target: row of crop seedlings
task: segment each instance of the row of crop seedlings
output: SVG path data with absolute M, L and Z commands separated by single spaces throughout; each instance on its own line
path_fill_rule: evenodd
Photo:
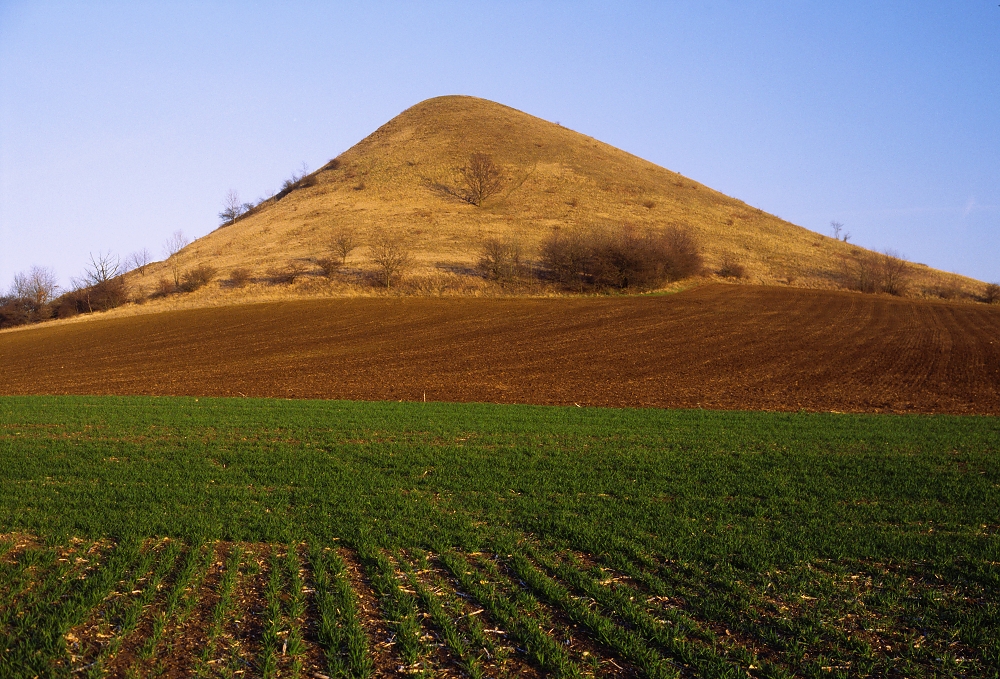
M 305 657 L 320 654 L 328 676 L 367 677 L 375 671 L 371 634 L 366 630 L 343 558 L 336 550 L 290 546 L 286 549 L 192 544 L 186 549 L 177 541 L 124 542 L 107 551 L 100 569 L 89 568 L 84 579 L 77 575 L 85 565 L 55 560 L 52 550 L 27 551 L 0 574 L 6 582 L 3 632 L 15 651 L 4 654 L 5 676 L 33 676 L 60 667 L 101 677 L 110 669 L 133 676 L 151 675 L 180 663 L 197 676 L 233 676 L 247 672 L 267 677 L 302 675 Z M 358 550 L 364 569 L 390 631 L 394 670 L 419 675 L 452 664 L 470 677 L 517 674 L 526 657 L 537 669 L 558 676 L 626 671 L 652 677 L 677 676 L 682 667 L 693 667 L 701 676 L 731 676 L 736 664 L 715 649 L 698 625 L 676 613 L 670 621 L 655 617 L 630 596 L 600 582 L 559 552 L 522 548 L 503 557 L 445 551 L 437 556 L 418 551 L 390 553 L 375 549 Z M 176 637 L 192 633 L 198 640 L 196 658 L 172 650 Z M 246 634 L 248 617 L 259 619 L 256 639 Z M 246 587 L 243 600 L 235 595 L 242 582 L 265 584 Z M 124 660 L 116 657 L 125 646 L 133 649 Z M 754 658 L 744 658 L 742 665 L 753 667 Z M 70 641 L 68 663 L 64 638 Z M 36 582 L 26 590 L 24 578 Z
M 623 549 L 606 552 L 598 561 L 564 548 L 544 548 L 522 539 L 493 554 L 358 549 L 358 556 L 390 637 L 378 638 L 369 613 L 359 610 L 358 574 L 350 574 L 344 551 L 313 545 L 222 545 L 160 540 L 76 544 L 71 548 L 35 547 L 0 555 L 0 676 L 105 675 L 154 676 L 166 667 L 187 669 L 192 676 L 309 676 L 366 677 L 388 670 L 418 675 L 449 667 L 471 677 L 517 675 L 527 664 L 554 676 L 627 673 L 650 677 L 701 676 L 832 676 L 828 668 L 854 667 L 853 672 L 885 673 L 894 659 L 875 655 L 865 642 L 838 629 L 829 610 L 779 615 L 774 594 L 740 580 L 747 575 L 721 568 L 712 571 L 661 561 Z M 832 578 L 814 574 L 804 585 L 818 599 L 834 599 Z M 928 666 L 913 666 L 917 674 L 935 669 Z M 938 658 L 936 669 L 949 673 Z
M 521 542 L 521 548 L 541 570 L 616 614 L 624 623 L 659 645 L 664 655 L 703 676 L 725 676 L 734 666 L 763 677 L 912 676 L 1000 676 L 1000 603 L 1000 571 L 967 565 L 970 572 L 947 580 L 961 585 L 944 587 L 933 574 L 911 573 L 909 578 L 863 563 L 800 564 L 783 571 L 752 572 L 721 563 L 709 569 L 702 564 L 663 561 L 630 546 L 602 551 L 600 560 L 585 566 L 571 549 L 541 549 Z M 546 584 L 527 571 L 523 558 L 512 563 L 526 581 L 543 590 Z M 847 583 L 860 579 L 870 580 L 871 592 L 865 593 Z M 665 638 L 659 619 L 672 629 L 674 641 Z M 913 583 L 921 579 L 939 584 L 922 590 Z

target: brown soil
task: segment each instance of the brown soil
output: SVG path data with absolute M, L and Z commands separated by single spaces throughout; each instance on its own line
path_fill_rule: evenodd
M 329 299 L 177 311 L 0 333 L 0 365 L 27 367 L 0 374 L 0 394 L 88 394 L 234 396 L 484 402 L 643 407 L 1000 414 L 1000 307 L 928 302 L 840 292 L 715 284 L 660 297 L 532 299 Z

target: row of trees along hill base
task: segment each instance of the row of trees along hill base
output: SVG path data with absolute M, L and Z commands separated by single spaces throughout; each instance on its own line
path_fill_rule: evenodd
M 48 268 L 35 266 L 28 271 L 16 274 L 9 294 L 0 296 L 0 329 L 113 309 L 131 301 L 138 301 L 128 283 L 128 274 L 145 275 L 147 267 L 152 263 L 152 257 L 148 250 L 142 248 L 123 259 L 110 252 L 91 253 L 83 273 L 72 281 L 71 290 L 60 290 L 55 273 Z M 164 245 L 164 252 L 169 258 L 189 242 L 179 230 L 168 238 Z

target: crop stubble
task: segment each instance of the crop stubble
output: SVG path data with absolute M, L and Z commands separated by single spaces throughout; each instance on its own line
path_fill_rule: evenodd
M 45 327 L 0 334 L 0 365 L 22 367 L 0 375 L 0 393 L 10 395 L 45 394 L 197 395 L 518 403 L 640 407 L 1000 414 L 1000 310 L 979 305 L 920 302 L 836 292 L 716 284 L 662 297 L 542 299 L 329 299 L 188 310 Z

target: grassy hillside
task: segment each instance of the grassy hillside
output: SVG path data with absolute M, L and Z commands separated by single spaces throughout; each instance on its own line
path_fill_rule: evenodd
M 494 236 L 517 238 L 530 256 L 536 256 L 539 243 L 557 230 L 627 225 L 657 229 L 676 224 L 690 230 L 701 245 L 709 272 L 718 272 L 727 261 L 745 267 L 747 282 L 828 288 L 838 286 L 844 258 L 861 249 L 784 221 L 687 178 L 584 135 L 496 103 L 471 97 L 449 96 L 427 100 L 408 109 L 324 167 L 254 209 L 251 214 L 200 239 L 170 259 L 132 277 L 134 286 L 150 294 L 159 281 L 206 263 L 218 269 L 218 280 L 186 299 L 188 303 L 203 304 L 218 296 L 259 298 L 297 294 L 352 294 L 364 291 L 363 273 L 372 268 L 364 246 L 352 252 L 344 269 L 330 280 L 319 276 L 314 260 L 327 254 L 331 233 L 341 226 L 356 229 L 362 238 L 374 226 L 404 233 L 414 251 L 415 265 L 409 272 L 408 291 L 486 295 L 491 289 L 473 270 L 483 238 Z M 504 172 L 501 190 L 479 207 L 462 199 L 461 169 L 474 153 L 489 154 Z M 917 296 L 947 289 L 953 294 L 981 294 L 981 283 L 916 265 L 912 290 Z M 231 270 L 248 267 L 252 283 L 246 289 L 232 290 L 224 282 Z M 275 284 L 275 273 L 291 266 L 306 272 L 293 284 Z

